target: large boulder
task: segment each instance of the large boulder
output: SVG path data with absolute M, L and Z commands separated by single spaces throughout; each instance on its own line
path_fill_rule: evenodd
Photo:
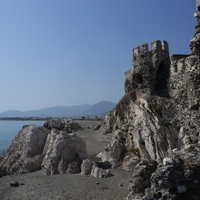
M 64 128 L 60 128 L 63 126 L 58 119 L 56 119 L 57 125 L 53 124 L 58 128 L 54 129 L 50 124 L 54 122 L 52 120 L 48 122 L 45 127 L 34 125 L 27 125 L 22 128 L 16 136 L 13 141 L 6 154 L 1 161 L 0 168 L 0 172 L 5 172 L 9 174 L 18 174 L 30 172 L 38 170 L 43 169 L 45 174 L 68 173 L 80 173 L 80 167 L 82 160 L 86 158 L 87 155 L 85 142 L 79 137 L 73 133 L 68 133 L 81 127 L 77 124 L 72 123 L 74 122 L 67 123 L 70 128 L 68 129 L 66 124 L 64 124 Z M 67 129 L 64 131 L 56 130 L 58 129 Z M 50 126 L 52 130 L 49 130 Z
M 47 137 L 50 132 L 49 130 L 43 127 L 40 127 L 36 125 L 27 125 L 29 126 L 24 126 L 15 137 L 12 143 L 2 161 L 0 167 L 4 170 L 9 174 L 13 174 L 14 173 L 18 174 L 30 172 L 41 169 L 41 165 L 43 157 L 42 153 L 46 142 Z
M 45 174 L 50 175 L 48 174 L 67 173 L 68 165 L 73 161 L 77 161 L 81 163 L 84 158 L 86 158 L 87 155 L 85 141 L 83 140 L 75 134 L 73 133 L 68 133 L 65 131 L 59 131 L 55 129 L 54 128 L 48 136 L 43 152 L 44 157 L 42 163 L 42 168 Z
M 81 165 L 81 174 L 84 175 L 89 175 L 90 174 L 92 170 L 92 166 L 95 164 L 92 160 L 88 159 L 84 159 Z
M 101 178 L 105 178 L 113 176 L 109 169 L 104 169 L 100 168 L 96 163 L 92 166 L 91 174 L 92 176 Z
M 52 118 L 54 119 L 50 119 L 45 122 L 43 126 L 51 130 L 51 129 L 55 129 L 64 131 L 71 132 L 76 131 L 83 130 L 83 129 L 78 123 L 73 121 L 72 119 L 68 118 Z
M 149 185 L 150 185 L 151 182 L 150 181 L 152 173 L 155 172 L 155 171 L 157 167 L 157 163 L 155 161 L 149 160 L 144 160 L 139 163 L 138 163 L 134 169 L 133 174 L 133 178 L 131 183 L 129 187 L 129 191 L 130 190 L 133 192 L 139 192 Z
M 121 158 L 125 150 L 126 150 L 125 143 L 124 144 L 122 137 L 123 139 L 126 135 L 127 134 L 122 131 L 116 130 L 118 131 L 115 131 L 113 138 L 112 138 L 110 143 L 104 148 L 105 149 L 96 156 L 99 158 L 101 158 L 101 161 L 104 162 L 106 161 L 114 165 L 119 162 Z

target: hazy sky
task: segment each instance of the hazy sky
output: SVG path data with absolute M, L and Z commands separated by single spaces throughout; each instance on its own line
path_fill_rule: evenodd
M 118 102 L 124 94 L 124 72 L 131 68 L 132 56 L 132 49 L 138 45 L 146 42 L 150 43 L 156 39 L 169 41 L 170 55 L 175 53 L 186 54 L 190 53 L 189 44 L 194 32 L 194 27 L 196 24 L 196 20 L 193 16 L 195 9 L 195 0 L 169 0 L 165 1 L 161 0 L 0 0 L 0 90 L 1 94 L 0 99 L 0 112 L 15 109 L 23 111 L 55 106 L 68 106 L 82 104 L 94 104 L 104 100 Z

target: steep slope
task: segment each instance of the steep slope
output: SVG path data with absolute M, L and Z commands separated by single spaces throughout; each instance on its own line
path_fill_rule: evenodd
M 105 149 L 98 155 L 103 161 L 107 161 L 111 163 L 113 168 L 121 165 L 126 170 L 133 170 L 133 181 L 129 188 L 130 192 L 128 199 L 190 199 L 200 199 L 199 193 L 194 191 L 200 181 L 200 176 L 198 174 L 200 167 L 200 161 L 199 157 L 200 147 L 200 143 L 199 139 L 200 133 L 200 57 L 200 44 L 200 0 L 197 0 L 197 12 L 195 15 L 198 20 L 198 26 L 195 27 L 195 34 L 191 41 L 192 55 L 173 55 L 170 60 L 168 45 L 166 41 L 162 42 L 156 41 L 151 44 L 150 51 L 147 43 L 133 49 L 133 64 L 132 69 L 125 73 L 125 95 L 110 113 L 106 117 L 102 124 L 100 129 L 103 134 L 113 131 L 113 137 Z M 182 175 L 178 175 L 177 170 L 179 168 Z M 190 183 L 192 179 L 196 184 Z M 191 174 L 187 175 L 188 169 Z M 158 185 L 158 181 L 163 183 Z M 166 174 L 172 174 L 167 177 Z M 143 193 L 138 196 L 137 193 Z

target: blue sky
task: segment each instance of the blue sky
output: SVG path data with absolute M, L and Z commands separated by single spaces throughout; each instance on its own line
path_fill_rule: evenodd
M 170 0 L 166 1 L 154 0 L 65 0 L 0 0 L 0 90 L 1 94 L 0 103 L 0 112 L 14 109 L 23 111 L 55 106 L 68 106 L 82 104 L 94 104 L 103 100 L 118 102 L 124 94 L 124 72 L 131 68 L 132 56 L 132 50 L 133 48 L 146 42 L 150 43 L 156 40 L 164 40 L 168 41 L 171 55 L 176 53 L 183 54 L 190 54 L 189 46 L 191 37 L 193 36 L 196 20 L 193 16 L 195 9 L 195 0 Z

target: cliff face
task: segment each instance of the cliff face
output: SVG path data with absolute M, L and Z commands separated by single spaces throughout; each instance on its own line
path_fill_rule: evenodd
M 105 134 L 112 131 L 114 135 L 109 145 L 99 155 L 104 161 L 108 160 L 115 166 L 121 165 L 126 169 L 132 169 L 141 159 L 153 159 L 159 162 L 164 158 L 171 153 L 173 149 L 199 151 L 200 143 L 198 138 L 200 133 L 200 111 L 199 107 L 200 103 L 200 43 L 200 30 L 199 26 L 200 18 L 200 13 L 199 0 L 197 0 L 197 12 L 195 15 L 198 20 L 198 25 L 195 29 L 195 34 L 191 41 L 191 45 L 192 55 L 172 55 L 170 60 L 168 45 L 166 41 L 162 42 L 156 41 L 151 44 L 151 49 L 148 48 L 148 44 L 144 44 L 133 49 L 133 61 L 132 69 L 125 73 L 125 95 L 112 111 L 106 117 L 100 129 Z
M 148 44 L 144 44 L 133 49 L 133 62 L 132 69 L 125 73 L 125 95 L 116 106 L 106 117 L 100 129 L 104 133 L 113 132 L 113 137 L 111 141 L 104 150 L 104 151 L 97 155 L 104 161 L 109 161 L 113 168 L 120 166 L 126 170 L 133 170 L 133 177 L 129 189 L 130 192 L 126 199 L 140 199 L 144 200 L 157 199 L 180 199 L 184 200 L 189 199 L 200 199 L 200 194 L 197 188 L 200 188 L 200 158 L 199 154 L 200 150 L 200 80 L 200 0 L 196 0 L 197 10 L 195 14 L 198 24 L 195 28 L 195 33 L 191 41 L 190 47 L 192 51 L 191 55 L 172 55 L 170 60 L 167 42 L 154 41 L 151 45 L 151 49 L 148 48 Z

